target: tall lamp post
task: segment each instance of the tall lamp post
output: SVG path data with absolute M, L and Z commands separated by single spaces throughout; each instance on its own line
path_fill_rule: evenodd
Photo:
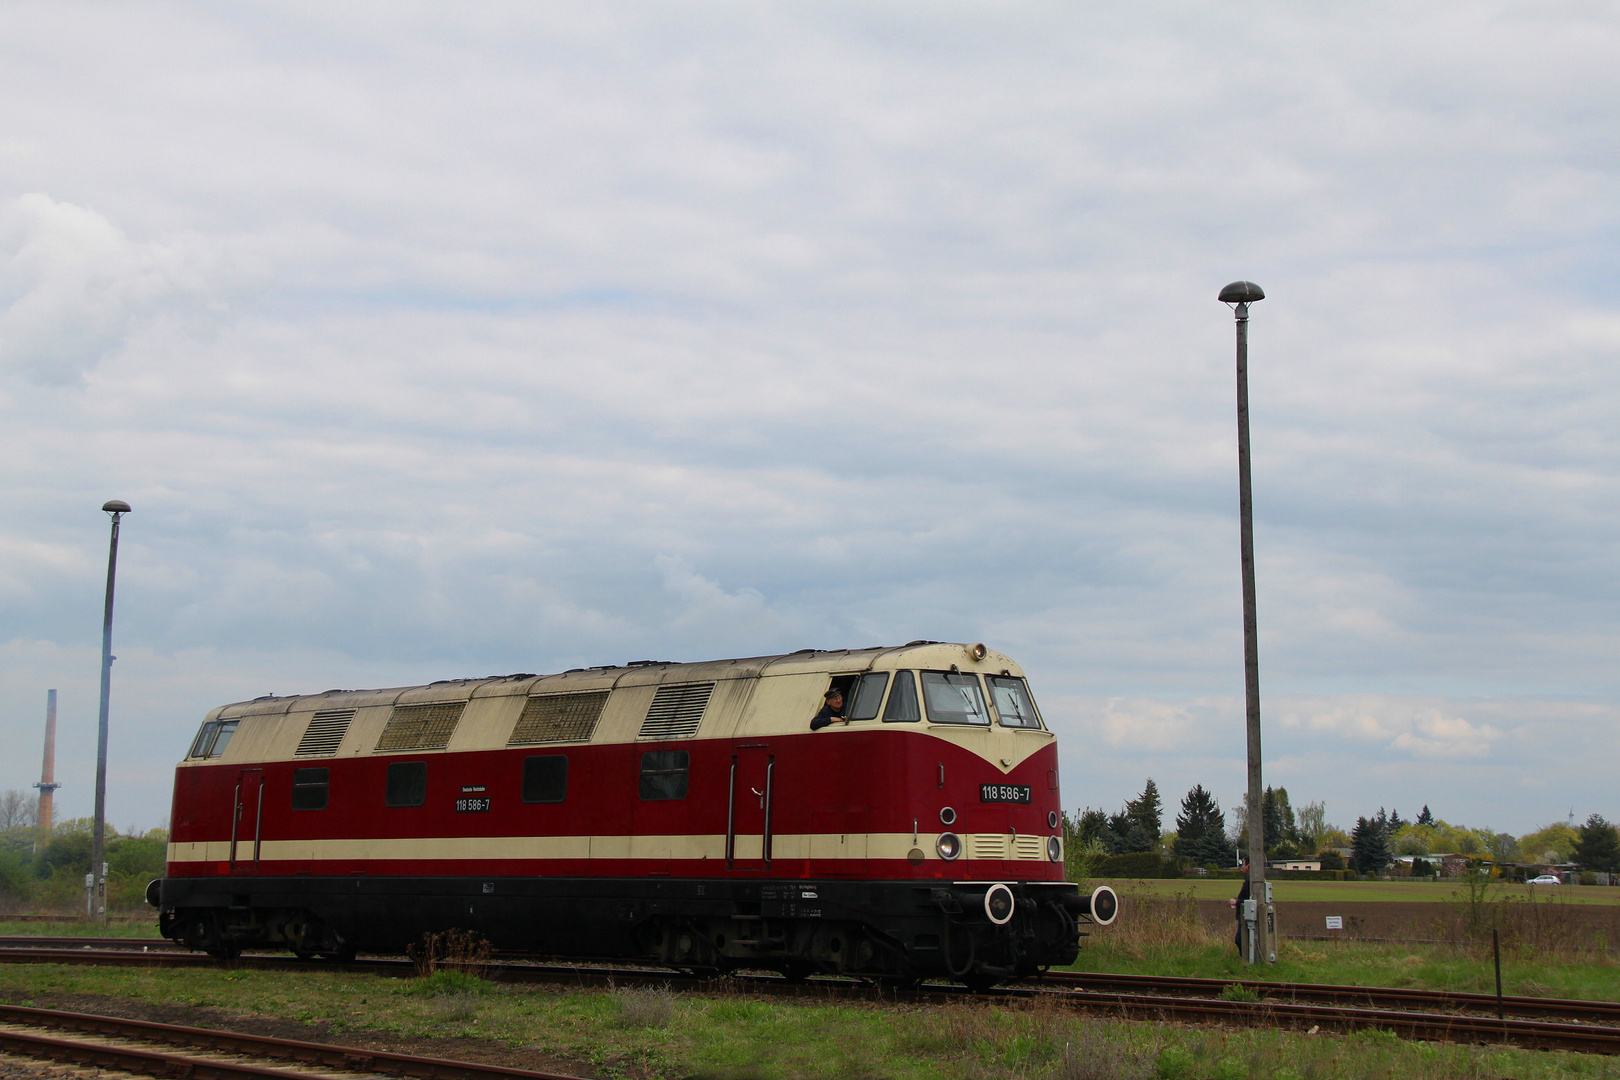
M 111 530 L 104 613 L 97 755 L 94 800 L 94 817 L 91 862 L 91 919 L 104 924 L 107 920 L 104 840 L 105 836 L 105 800 L 111 671 L 113 659 L 111 648 L 117 554 L 121 516 L 131 511 L 129 504 L 121 500 L 110 500 L 101 508 L 111 516 Z
M 1243 958 L 1251 965 L 1259 960 L 1275 962 L 1270 889 L 1265 877 L 1261 731 L 1259 696 L 1256 598 L 1254 565 L 1247 370 L 1249 305 L 1266 297 L 1259 285 L 1248 281 L 1236 281 L 1222 288 L 1218 300 L 1233 307 L 1236 326 L 1236 369 L 1240 503 L 1240 554 L 1243 602 L 1245 689 L 1247 738 L 1249 909 L 1239 914 L 1249 931 Z

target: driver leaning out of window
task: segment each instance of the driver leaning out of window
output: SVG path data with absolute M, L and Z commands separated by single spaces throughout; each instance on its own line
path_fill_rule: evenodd
M 811 720 L 809 728 L 813 731 L 830 726 L 834 721 L 848 724 L 848 719 L 844 714 L 844 700 L 842 692 L 836 688 L 828 690 L 824 696 L 824 704 Z

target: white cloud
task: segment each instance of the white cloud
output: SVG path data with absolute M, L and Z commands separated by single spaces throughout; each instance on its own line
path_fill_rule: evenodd
M 141 319 L 149 316 L 178 291 L 192 285 L 183 254 L 162 245 L 134 243 L 105 217 L 90 209 L 60 202 L 38 192 L 18 196 L 0 209 L 0 368 L 10 368 L 44 384 L 73 382 L 121 345 Z

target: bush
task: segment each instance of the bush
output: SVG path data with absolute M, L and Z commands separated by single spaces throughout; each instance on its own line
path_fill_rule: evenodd
M 1106 878 L 1180 878 L 1181 871 L 1175 862 L 1165 860 L 1157 852 L 1136 852 L 1110 856 L 1101 861 L 1096 871 L 1098 876 Z

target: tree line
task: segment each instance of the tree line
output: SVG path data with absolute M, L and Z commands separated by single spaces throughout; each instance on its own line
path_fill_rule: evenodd
M 48 839 L 43 840 L 36 825 L 37 798 L 15 791 L 0 792 L 0 914 L 25 910 L 84 911 L 84 876 L 90 871 L 93 821 L 87 817 L 54 822 Z M 168 838 L 166 829 L 140 831 L 132 827 L 124 833 L 109 825 L 105 835 L 105 860 L 108 865 L 108 900 L 112 908 L 133 908 L 141 904 L 147 882 L 164 873 Z
M 1579 827 L 1560 822 L 1520 836 L 1451 824 L 1434 816 L 1426 804 L 1413 820 L 1381 807 L 1375 815 L 1359 817 L 1349 831 L 1327 822 L 1324 802 L 1310 802 L 1295 808 L 1285 787 L 1267 787 L 1262 796 L 1261 815 L 1267 860 L 1310 859 L 1321 862 L 1323 869 L 1351 869 L 1360 873 L 1379 872 L 1401 856 L 1412 856 L 1414 875 L 1435 874 L 1439 867 L 1426 857 L 1439 854 L 1486 857 L 1501 863 L 1575 864 L 1582 870 L 1620 874 L 1620 829 L 1595 812 Z M 1153 852 L 1197 867 L 1230 868 L 1248 855 L 1248 797 L 1227 816 L 1211 793 L 1196 783 L 1182 799 L 1173 830 L 1163 828 L 1163 802 L 1155 781 L 1148 777 L 1142 792 L 1113 814 L 1092 807 L 1065 819 L 1067 842 L 1106 856 Z

